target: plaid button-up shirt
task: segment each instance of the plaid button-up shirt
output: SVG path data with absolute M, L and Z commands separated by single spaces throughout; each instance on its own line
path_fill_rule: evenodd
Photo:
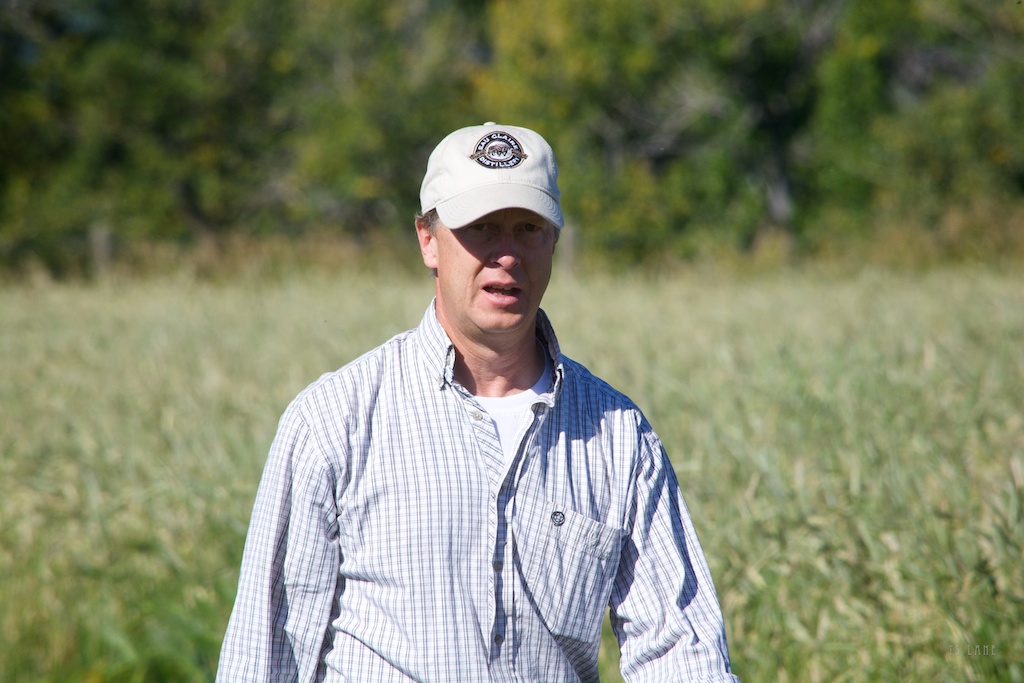
M 601 625 L 607 608 L 620 643 L 622 673 L 627 681 L 732 681 L 722 617 L 709 571 L 669 460 L 646 419 L 630 400 L 562 354 L 544 312 L 538 314 L 537 333 L 554 366 L 553 386 L 532 405 L 532 418 L 520 427 L 514 459 L 505 460 L 492 422 L 453 376 L 455 351 L 430 305 L 421 324 L 312 384 L 293 401 L 281 419 L 258 491 L 245 547 L 237 598 L 222 648 L 218 682 L 302 681 L 402 682 L 415 681 L 596 681 Z

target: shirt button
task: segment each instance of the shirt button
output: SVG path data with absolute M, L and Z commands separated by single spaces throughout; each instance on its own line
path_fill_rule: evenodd
M 482 420 L 483 416 L 479 411 L 475 411 L 470 412 L 470 416 L 471 416 L 473 420 L 478 421 Z
M 556 526 L 561 526 L 565 521 L 565 516 L 563 512 L 557 510 L 551 513 L 551 522 Z
M 496 634 L 493 639 L 493 642 L 497 645 L 501 645 L 504 639 L 503 635 L 499 634 Z
M 503 562 L 499 561 L 495 561 L 493 564 L 493 569 L 497 572 L 501 572 L 503 568 Z

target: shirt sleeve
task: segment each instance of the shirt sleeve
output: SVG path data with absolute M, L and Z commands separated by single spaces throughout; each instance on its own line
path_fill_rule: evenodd
M 738 681 L 731 671 L 723 619 L 708 567 L 670 461 L 656 436 L 644 422 L 640 425 L 638 466 L 635 477 L 631 520 L 610 602 L 612 627 L 620 643 L 620 666 L 626 683 L 701 681 Z
M 269 683 L 285 682 L 314 683 L 322 669 L 323 658 L 329 648 L 328 629 L 336 603 L 335 596 L 338 581 L 339 549 L 334 477 L 297 409 L 293 404 L 282 419 L 268 457 L 256 497 L 243 554 L 237 596 L 222 646 L 216 681 L 220 683 Z

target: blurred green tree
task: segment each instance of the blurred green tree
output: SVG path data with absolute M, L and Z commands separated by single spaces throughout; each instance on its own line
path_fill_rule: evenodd
M 687 258 L 716 249 L 757 249 L 763 235 L 784 235 L 786 245 L 811 250 L 911 229 L 932 231 L 954 249 L 995 225 L 1011 233 L 1024 217 L 1024 176 L 1019 116 L 1024 68 L 1024 12 L 1011 0 L 908 0 L 856 3 L 839 0 L 641 0 L 629 4 L 608 0 L 347 0 L 148 0 L 19 0 L 0 8 L 0 264 L 35 258 L 57 272 L 79 270 L 99 244 L 140 239 L 215 241 L 232 232 L 342 232 L 370 242 L 408 229 L 426 156 L 440 137 L 454 128 L 493 119 L 533 126 L 550 139 L 562 159 L 565 208 L 585 250 L 629 264 L 653 258 Z
M 485 3 L 358 0 L 339 3 L 322 0 L 305 0 L 300 3 L 295 47 L 297 61 L 302 64 L 303 78 L 290 92 L 296 125 L 286 138 L 292 163 L 282 179 L 289 216 L 311 228 L 346 232 L 364 240 L 410 230 L 428 152 L 450 129 L 478 122 L 470 103 L 474 80 L 486 55 L 481 28 Z
M 89 257 L 89 235 L 109 235 L 117 241 L 137 238 L 206 239 L 246 224 L 250 216 L 266 205 L 268 182 L 274 175 L 278 135 L 289 126 L 287 112 L 273 105 L 292 68 L 285 46 L 294 14 L 289 3 L 266 0 L 235 0 L 225 3 L 202 0 L 78 0 L 63 2 L 38 0 L 5 9 L 3 51 L 15 87 L 3 90 L 9 158 L 1 174 L 0 259 L 10 262 L 29 252 L 57 271 L 80 269 Z
M 813 107 L 815 58 L 828 44 L 834 18 L 819 2 L 695 2 L 682 4 L 663 0 L 647 0 L 627 5 L 610 0 L 495 2 L 493 75 L 483 83 L 480 96 L 487 104 L 548 129 L 568 153 L 565 173 L 570 214 L 583 224 L 595 249 L 610 250 L 631 261 L 665 249 L 686 256 L 704 233 L 723 235 L 736 246 L 747 247 L 765 224 L 791 228 L 794 211 L 790 169 L 793 146 Z
M 483 108 L 536 124 L 554 138 L 563 155 L 568 213 L 582 224 L 591 248 L 632 261 L 672 252 L 685 258 L 710 242 L 746 249 L 755 247 L 761 233 L 782 230 L 795 245 L 814 250 L 824 241 L 858 235 L 868 240 L 882 221 L 894 224 L 908 215 L 894 212 L 893 192 L 903 188 L 901 205 L 922 222 L 934 221 L 957 197 L 942 184 L 971 185 L 973 198 L 999 192 L 998 206 L 1020 198 L 1019 166 L 1011 143 L 1020 133 L 1008 125 L 1020 87 L 1021 13 L 1009 4 L 976 1 L 847 3 L 806 0 L 644 1 L 627 5 L 609 0 L 495 1 L 491 22 L 494 58 L 477 94 Z M 953 136 L 958 142 L 939 151 L 935 135 Z M 922 173 L 922 163 L 944 168 L 942 183 L 936 171 Z M 972 94 L 985 100 L 967 109 Z
M 1012 204 L 1020 205 L 1024 186 L 1021 161 L 1022 133 L 1013 112 L 1020 111 L 1024 68 L 1024 14 L 1011 3 L 982 3 L 971 0 L 942 0 L 935 2 L 855 4 L 843 13 L 833 46 L 818 64 L 816 110 L 805 135 L 808 152 L 801 171 L 813 201 L 803 227 L 818 244 L 846 240 L 851 234 L 878 239 L 880 231 L 939 230 L 944 216 L 959 214 L 966 207 L 989 206 L 989 210 L 974 215 L 1000 233 L 1010 228 L 1000 223 L 998 205 L 1006 218 Z

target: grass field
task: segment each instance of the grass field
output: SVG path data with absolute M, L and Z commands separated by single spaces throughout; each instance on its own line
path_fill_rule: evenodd
M 965 268 L 902 275 L 873 271 L 844 275 L 786 272 L 736 277 L 690 274 L 664 280 L 557 277 L 545 302 L 566 351 L 640 403 L 670 451 L 711 565 L 725 614 L 735 672 L 747 681 L 1024 681 L 1024 275 Z M 234 592 L 244 533 L 266 450 L 285 404 L 307 383 L 418 321 L 432 292 L 429 279 L 340 276 L 207 285 L 182 278 L 85 286 L 36 285 L 0 290 L 0 682 L 211 681 Z M 603 649 L 605 681 L 618 681 L 614 643 Z

